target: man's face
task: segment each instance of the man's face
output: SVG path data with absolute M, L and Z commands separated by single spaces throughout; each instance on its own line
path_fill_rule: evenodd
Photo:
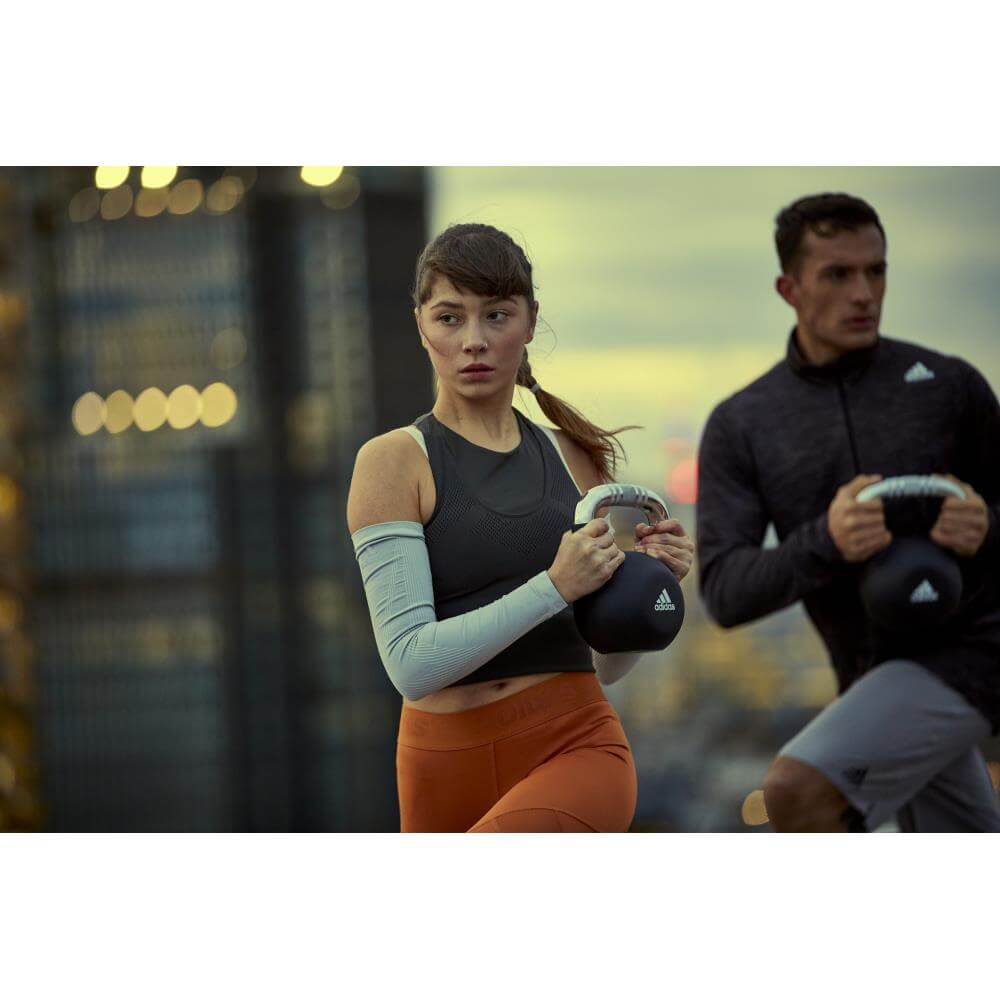
M 870 346 L 876 342 L 886 284 L 885 243 L 876 225 L 865 225 L 853 230 L 842 230 L 829 237 L 823 237 L 810 230 L 806 232 L 798 261 L 792 272 L 779 277 L 777 287 L 780 294 L 796 311 L 800 345 L 814 363 L 826 363 L 854 350 Z

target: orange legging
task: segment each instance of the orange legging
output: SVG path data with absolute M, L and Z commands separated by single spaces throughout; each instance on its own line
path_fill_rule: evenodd
M 397 772 L 402 832 L 626 832 L 636 806 L 637 782 L 631 751 L 617 715 L 593 673 L 562 674 L 493 703 L 457 713 L 428 713 L 403 706 L 397 749 Z

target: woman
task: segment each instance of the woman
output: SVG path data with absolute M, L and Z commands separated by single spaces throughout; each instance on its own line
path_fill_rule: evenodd
M 529 262 L 520 247 L 494 227 L 466 223 L 447 229 L 426 247 L 418 261 L 414 291 L 416 325 L 437 377 L 438 395 L 431 414 L 367 442 L 358 453 L 348 501 L 348 521 L 366 589 L 378 649 L 391 679 L 404 697 L 396 756 L 403 832 L 626 831 L 635 812 L 636 780 L 631 751 L 616 714 L 600 688 L 627 673 L 640 654 L 593 655 L 575 627 L 571 603 L 603 585 L 625 559 L 606 520 L 597 517 L 577 532 L 567 531 L 581 493 L 613 477 L 618 441 L 539 386 L 531 374 L 526 347 L 533 339 L 538 311 Z M 636 548 L 666 563 L 680 579 L 690 569 L 694 546 L 675 519 L 636 527 Z M 556 431 L 536 425 L 511 407 L 515 384 L 531 389 Z

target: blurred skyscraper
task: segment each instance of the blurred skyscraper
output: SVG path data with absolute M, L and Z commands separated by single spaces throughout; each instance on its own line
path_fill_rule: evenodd
M 21 212 L 17 255 L 30 308 L 20 372 L 29 429 L 24 472 L 31 573 L 30 630 L 37 645 L 35 723 L 48 830 L 397 830 L 392 736 L 399 699 L 379 666 L 345 523 L 346 493 L 355 452 L 364 440 L 429 408 L 431 383 L 412 325 L 407 291 L 425 232 L 425 178 L 420 169 L 260 168 L 18 168 L 2 172 Z

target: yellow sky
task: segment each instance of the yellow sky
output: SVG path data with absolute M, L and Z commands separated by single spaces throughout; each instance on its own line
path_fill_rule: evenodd
M 777 267 L 772 235 L 774 214 L 784 205 L 807 192 L 847 190 L 871 201 L 888 233 L 889 278 L 882 333 L 964 356 L 1000 386 L 1000 258 L 994 238 L 1000 230 L 1000 170 L 993 168 L 436 168 L 432 173 L 431 229 L 436 232 L 453 222 L 483 221 L 507 230 L 529 250 L 543 319 L 530 354 L 537 378 L 602 426 L 640 423 L 647 429 L 625 435 L 630 475 L 655 487 L 668 469 L 661 441 L 678 432 L 696 437 L 714 404 L 760 374 L 782 357 L 794 316 L 772 289 Z

